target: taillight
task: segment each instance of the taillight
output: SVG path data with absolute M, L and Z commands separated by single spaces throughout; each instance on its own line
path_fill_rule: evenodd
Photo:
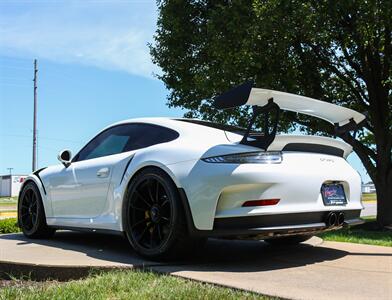
M 282 153 L 278 151 L 269 151 L 265 152 L 260 151 L 256 152 L 240 153 L 219 156 L 215 156 L 201 159 L 208 163 L 222 163 L 243 164 L 252 164 L 250 163 L 259 164 L 278 164 L 282 162 Z
M 280 199 L 265 199 L 261 200 L 255 200 L 247 201 L 241 206 L 244 207 L 263 206 L 268 206 L 275 205 L 279 203 Z

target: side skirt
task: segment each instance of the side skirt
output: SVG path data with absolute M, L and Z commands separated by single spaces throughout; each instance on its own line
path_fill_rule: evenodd
M 80 232 L 93 233 L 106 234 L 111 235 L 115 235 L 125 237 L 125 233 L 121 231 L 112 230 L 106 229 L 96 229 L 79 227 L 67 226 L 49 226 L 47 227 L 52 228 L 58 230 L 67 230 Z

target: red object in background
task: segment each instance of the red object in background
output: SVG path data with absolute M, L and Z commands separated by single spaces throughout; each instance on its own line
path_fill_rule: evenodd
M 24 177 L 21 177 L 19 181 L 21 183 L 23 183 L 25 179 Z
M 267 199 L 263 200 L 257 200 L 247 201 L 241 206 L 244 207 L 260 206 L 264 206 L 275 205 L 279 203 L 280 199 Z

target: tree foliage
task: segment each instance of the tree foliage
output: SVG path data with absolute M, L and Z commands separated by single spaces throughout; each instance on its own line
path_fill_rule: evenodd
M 392 97 L 391 93 L 392 81 L 391 75 L 392 51 L 392 0 L 348 0 L 344 1 L 320 0 L 268 0 L 163 0 L 158 2 L 159 12 L 158 27 L 155 37 L 156 43 L 150 48 L 153 59 L 161 68 L 163 73 L 160 77 L 170 91 L 168 105 L 187 109 L 186 116 L 245 125 L 249 117 L 248 107 L 227 111 L 218 111 L 211 107 L 211 98 L 230 88 L 249 80 L 254 80 L 257 87 L 269 88 L 299 94 L 352 108 L 367 115 L 367 123 L 356 139 L 347 134 L 340 137 L 352 145 L 375 183 L 379 193 L 379 221 L 383 224 L 392 223 Z M 285 131 L 298 127 L 309 132 L 329 135 L 333 133 L 333 127 L 324 122 L 285 112 L 280 129 Z

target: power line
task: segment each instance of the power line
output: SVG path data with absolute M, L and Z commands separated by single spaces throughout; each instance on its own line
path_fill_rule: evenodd
M 50 137 L 40 136 L 40 140 L 45 140 L 56 141 L 65 142 L 76 143 L 81 144 L 79 143 L 83 143 L 86 141 L 67 140 L 69 139 L 54 138 Z M 28 138 L 31 138 L 31 135 L 13 134 L 0 134 L 0 136 L 7 137 Z

